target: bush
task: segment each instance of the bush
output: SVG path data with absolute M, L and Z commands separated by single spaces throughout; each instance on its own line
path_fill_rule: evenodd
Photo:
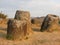
M 60 21 L 59 19 L 59 23 L 60 25 Z
M 8 16 L 2 13 L 0 13 L 0 18 L 4 19 L 8 18 L 6 17 Z

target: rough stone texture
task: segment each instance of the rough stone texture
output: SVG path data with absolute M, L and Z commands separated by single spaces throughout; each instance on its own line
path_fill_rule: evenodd
M 19 40 L 23 38 L 27 35 L 27 25 L 26 21 L 22 21 L 13 19 L 11 19 L 8 21 L 7 32 L 7 37 L 8 39 Z
M 14 20 L 15 19 L 24 21 L 22 20 L 25 20 L 27 23 L 27 30 L 28 30 L 27 34 L 31 33 L 32 32 L 31 28 L 31 24 L 30 13 L 27 11 L 21 11 L 17 10 L 15 16 Z
M 45 17 L 31 17 L 31 22 L 33 31 L 40 31 L 42 23 Z
M 31 19 L 31 23 L 37 26 L 38 27 L 40 27 L 45 17 L 34 17 Z
M 41 31 L 50 31 L 57 30 L 59 26 L 59 22 L 58 24 L 59 20 L 59 17 L 55 15 L 51 14 L 48 14 L 45 18 L 42 24 L 40 32 Z

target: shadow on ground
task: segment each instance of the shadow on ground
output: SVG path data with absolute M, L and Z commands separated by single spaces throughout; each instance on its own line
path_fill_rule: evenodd
M 36 28 L 32 28 L 33 31 L 40 32 L 40 29 Z

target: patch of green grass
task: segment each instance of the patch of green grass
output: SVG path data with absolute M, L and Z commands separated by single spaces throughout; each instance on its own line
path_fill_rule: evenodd
M 60 20 L 58 23 L 60 24 Z
M 8 35 L 5 37 L 9 40 L 13 40 L 13 39 L 12 35 Z

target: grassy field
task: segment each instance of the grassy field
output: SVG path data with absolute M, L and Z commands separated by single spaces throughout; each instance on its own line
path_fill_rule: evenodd
M 0 30 L 0 45 L 60 45 L 60 32 L 59 31 L 49 32 L 41 32 L 37 29 L 32 31 L 34 31 L 34 33 L 27 38 L 29 39 L 26 39 L 18 41 L 7 40 L 6 37 L 6 32 L 8 31 L 4 30 Z
M 31 35 L 29 35 L 29 37 L 25 39 L 19 41 L 7 40 L 6 37 L 7 32 L 6 28 L 7 28 L 6 24 L 0 24 L 0 45 L 60 45 L 60 31 L 48 32 L 40 32 L 39 28 L 40 30 L 40 28 L 35 26 L 31 26 L 33 27 L 33 32 L 35 32 Z

